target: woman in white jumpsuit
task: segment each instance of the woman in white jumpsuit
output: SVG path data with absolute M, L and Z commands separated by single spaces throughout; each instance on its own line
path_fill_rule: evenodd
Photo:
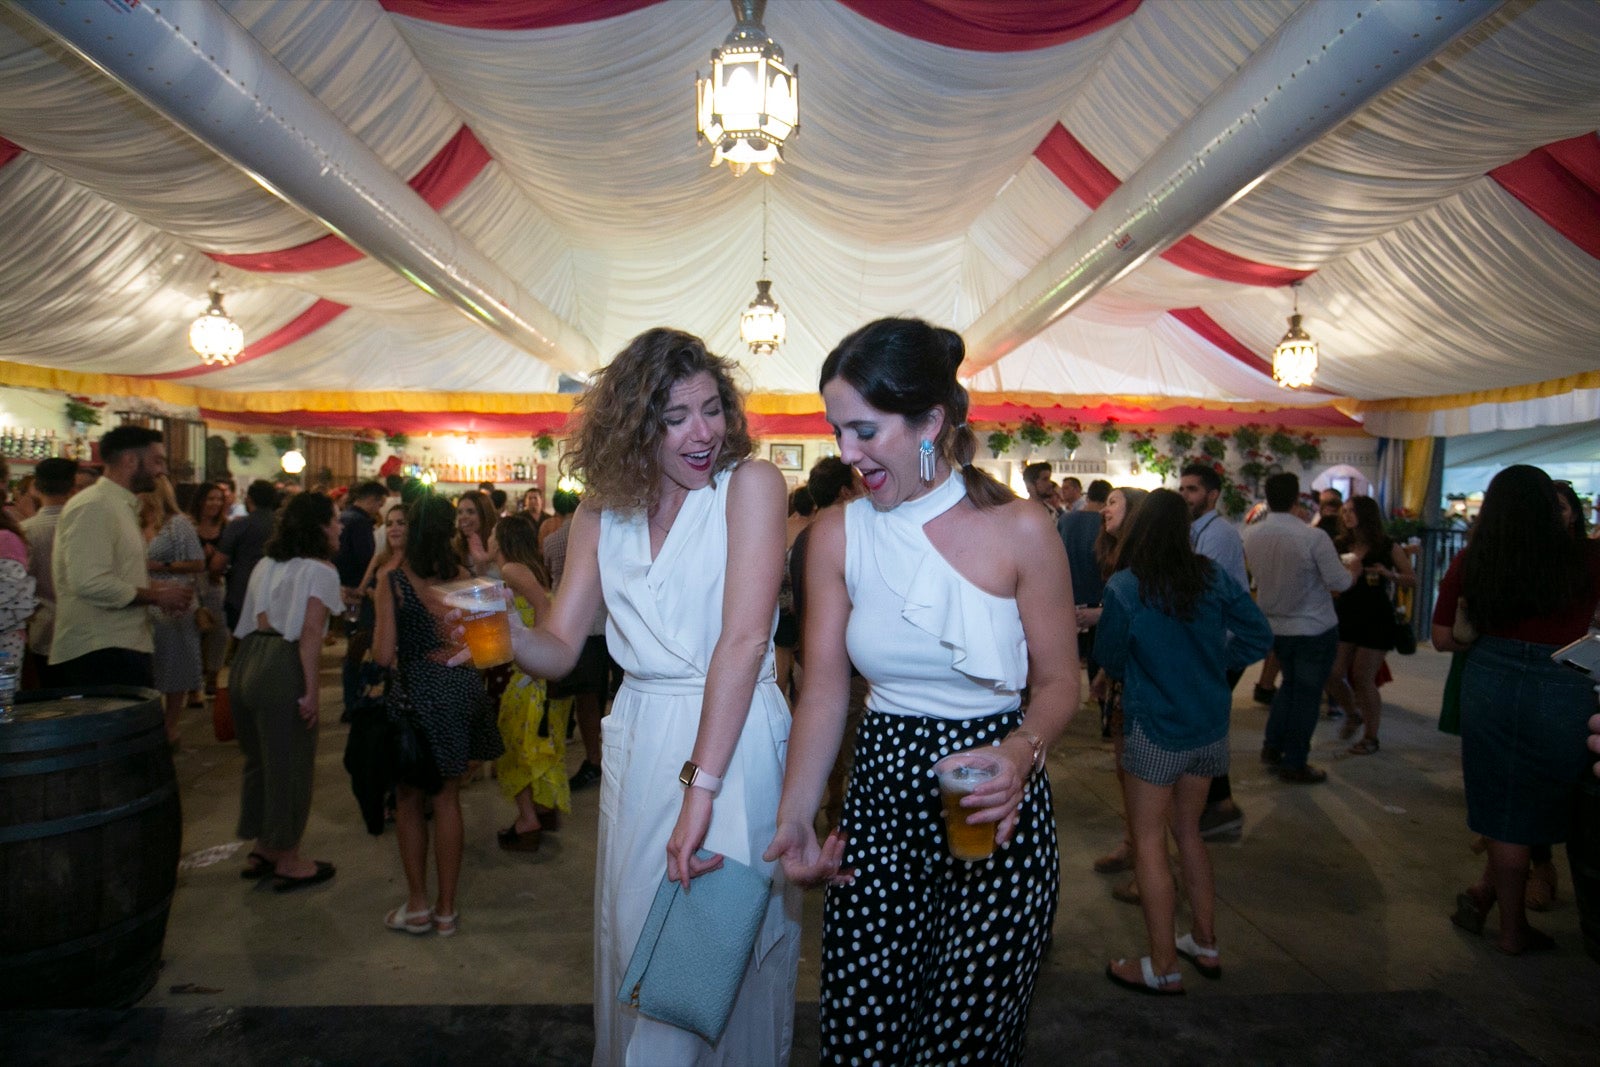
M 513 632 L 517 663 L 530 674 L 560 678 L 576 662 L 602 594 L 608 615 L 608 647 L 627 675 L 604 726 L 596 890 L 595 1064 L 785 1064 L 789 1057 L 799 944 L 798 895 L 760 854 L 774 831 L 790 717 L 773 677 L 772 637 L 783 558 L 786 485 L 774 466 L 748 458 L 752 442 L 727 362 L 709 354 L 697 337 L 658 328 L 637 337 L 597 378 L 579 403 L 579 424 L 567 462 L 586 482 L 585 501 L 574 515 L 561 591 L 545 626 Z M 697 1035 L 642 1016 L 615 997 L 663 872 L 686 885 L 727 856 L 773 877 L 772 895 L 727 1028 L 714 1048 Z M 702 847 L 717 857 L 703 862 L 693 855 Z

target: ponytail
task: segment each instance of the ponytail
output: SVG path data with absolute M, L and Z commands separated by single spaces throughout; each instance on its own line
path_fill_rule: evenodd
M 1013 491 L 974 464 L 978 443 L 975 433 L 968 423 L 969 396 L 966 389 L 955 379 L 955 369 L 961 364 L 963 347 L 959 337 L 950 331 L 940 331 L 955 339 L 956 354 L 951 367 L 951 384 L 949 396 L 945 403 L 946 426 L 942 444 L 944 456 L 953 470 L 959 472 L 964 481 L 968 498 L 980 509 L 1000 506 L 1017 499 Z

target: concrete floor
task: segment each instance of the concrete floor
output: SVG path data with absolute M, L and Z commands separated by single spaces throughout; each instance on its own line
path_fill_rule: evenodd
M 1382 754 L 1348 757 L 1332 723 L 1319 728 L 1312 759 L 1330 772 L 1327 784 L 1309 787 L 1280 784 L 1257 763 L 1265 711 L 1249 701 L 1250 671 L 1234 704 L 1234 791 L 1247 816 L 1242 835 L 1213 844 L 1224 981 L 1187 980 L 1190 998 L 1221 998 L 1209 1016 L 1285 993 L 1338 1012 L 1377 994 L 1419 991 L 1446 996 L 1466 1017 L 1548 1063 L 1600 1063 L 1600 965 L 1583 954 L 1562 852 L 1559 903 L 1534 922 L 1558 940 L 1557 952 L 1511 959 L 1449 924 L 1454 896 L 1480 869 L 1467 847 L 1457 741 L 1435 730 L 1436 708 L 1449 660 L 1426 649 L 1409 658 L 1391 657 L 1397 680 L 1386 688 Z M 580 1004 L 591 1001 L 591 904 L 597 788 L 575 794 L 572 816 L 536 855 L 501 852 L 493 835 L 512 812 L 493 780 L 476 782 L 462 794 L 469 841 L 460 895 L 461 935 L 451 940 L 400 935 L 383 929 L 381 916 L 405 897 L 393 834 L 366 835 L 340 761 L 346 730 L 335 721 L 322 727 L 315 806 L 305 840 L 308 854 L 337 863 L 340 873 L 327 885 L 283 895 L 237 877 L 245 853 L 234 837 L 240 759 L 237 746 L 213 740 L 208 712 L 190 712 L 177 765 L 184 806 L 185 858 L 166 939 L 164 971 L 141 1007 Z M 1081 714 L 1049 757 L 1062 849 L 1062 903 L 1034 1007 L 1035 1021 L 1094 1011 L 1128 995 L 1102 978 L 1107 957 L 1142 955 L 1145 935 L 1139 910 L 1110 898 L 1118 878 L 1091 873 L 1091 860 L 1115 844 L 1121 829 L 1111 752 L 1091 714 Z M 799 1000 L 817 1000 L 820 897 L 808 894 Z M 338 708 L 336 645 L 325 659 L 324 708 Z M 1356 1035 L 1370 1022 L 1363 1012 L 1343 1020 Z

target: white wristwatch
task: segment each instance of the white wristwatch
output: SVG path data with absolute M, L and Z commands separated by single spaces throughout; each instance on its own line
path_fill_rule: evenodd
M 706 790 L 713 796 L 719 794 L 722 784 L 722 778 L 709 774 L 692 761 L 686 761 L 680 771 L 679 778 L 680 784 L 685 788 L 697 787 Z

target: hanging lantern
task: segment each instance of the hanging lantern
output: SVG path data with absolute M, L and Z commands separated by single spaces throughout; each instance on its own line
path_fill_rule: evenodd
M 771 295 L 771 281 L 763 279 L 757 282 L 757 294 L 740 316 L 740 337 L 756 355 L 773 355 L 786 339 L 786 319 Z
M 232 365 L 245 346 L 243 331 L 227 314 L 223 307 L 219 277 L 214 277 L 209 286 L 210 305 L 189 327 L 189 344 L 205 365 Z
M 1302 317 L 1298 312 L 1298 282 L 1294 287 L 1294 310 L 1288 321 L 1289 329 L 1274 349 L 1272 362 L 1274 379 L 1285 388 L 1306 388 L 1313 385 L 1318 367 L 1318 345 L 1302 327 Z
M 710 77 L 696 77 L 698 134 L 713 147 L 712 168 L 726 160 L 737 177 L 753 166 L 764 174 L 773 174 L 786 139 L 798 129 L 798 67 L 791 71 L 785 64 L 781 47 L 768 37 L 761 20 L 766 0 L 731 0 L 737 17 L 735 27 L 720 47 L 712 49 Z

